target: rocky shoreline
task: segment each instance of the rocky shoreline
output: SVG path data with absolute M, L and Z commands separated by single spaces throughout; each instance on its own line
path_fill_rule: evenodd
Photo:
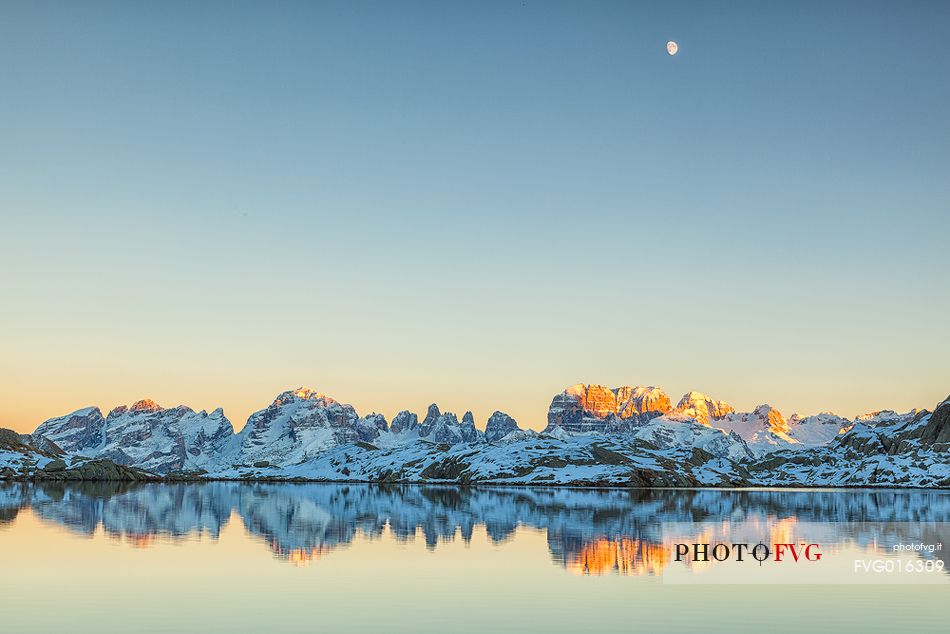
M 11 482 L 44 484 L 55 483 L 68 484 L 89 483 L 168 484 L 166 485 L 225 483 L 256 484 L 317 484 L 395 486 L 432 486 L 466 488 L 506 488 L 517 487 L 591 490 L 692 490 L 696 489 L 762 491 L 779 489 L 786 490 L 866 490 L 870 491 L 907 490 L 950 490 L 950 485 L 935 486 L 882 484 L 808 484 L 792 482 L 779 482 L 763 485 L 738 484 L 731 486 L 698 483 L 678 485 L 627 485 L 610 482 L 585 481 L 556 483 L 540 482 L 513 483 L 504 481 L 456 482 L 444 480 L 414 480 L 310 479 L 303 477 L 262 476 L 258 477 L 206 477 L 201 475 L 173 474 L 162 476 L 127 468 L 107 462 L 102 468 L 91 471 L 73 469 L 51 473 L 42 472 L 29 475 L 0 473 L 0 482 Z

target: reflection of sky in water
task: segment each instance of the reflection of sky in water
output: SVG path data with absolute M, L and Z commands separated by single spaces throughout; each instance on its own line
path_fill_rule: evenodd
M 816 535 L 846 555 L 871 548 L 888 531 L 913 536 L 948 520 L 950 495 L 931 491 L 657 491 L 349 486 L 255 484 L 39 486 L 8 483 L 0 487 L 0 548 L 5 573 L 0 576 L 2 630 L 14 632 L 244 631 L 528 632 L 703 631 L 760 632 L 815 630 L 816 618 L 869 632 L 942 631 L 948 574 L 934 585 L 767 585 L 753 568 L 672 561 L 671 542 L 683 538 L 798 538 Z M 782 579 L 799 574 L 794 567 Z

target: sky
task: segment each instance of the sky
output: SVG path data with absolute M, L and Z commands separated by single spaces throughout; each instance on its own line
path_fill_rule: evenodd
M 354 405 L 359 412 L 423 411 L 430 401 L 459 414 L 471 408 L 479 425 L 497 408 L 540 430 L 552 396 L 572 383 L 661 386 L 674 398 L 697 389 L 747 410 L 767 401 L 787 415 L 831 410 L 847 416 L 883 408 L 932 407 L 950 393 L 950 145 L 950 4 L 943 2 L 162 2 L 38 2 L 0 1 L 0 425 L 26 432 L 45 419 L 92 404 L 107 410 L 142 398 L 210 410 L 221 405 L 237 428 L 284 390 L 306 385 Z M 678 55 L 667 55 L 666 41 L 678 41 Z

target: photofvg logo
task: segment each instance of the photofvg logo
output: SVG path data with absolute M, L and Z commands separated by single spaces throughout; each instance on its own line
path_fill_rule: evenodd
M 662 541 L 662 575 L 664 584 L 925 584 L 945 584 L 950 588 L 950 565 L 943 546 L 950 541 L 950 522 L 927 521 L 909 522 L 840 522 L 803 521 L 793 518 L 773 521 L 764 524 L 757 519 L 748 521 L 717 521 L 663 525 L 668 537 Z
M 728 561 L 743 562 L 748 561 L 762 563 L 769 561 L 780 563 L 785 561 L 796 562 L 816 562 L 822 559 L 821 546 L 817 543 L 780 543 L 768 544 L 760 542 L 755 544 L 745 543 L 703 543 L 677 543 L 673 545 L 676 562 L 724 562 Z

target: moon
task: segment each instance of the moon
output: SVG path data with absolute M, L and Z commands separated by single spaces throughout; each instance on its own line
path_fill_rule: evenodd
M 666 45 L 667 52 L 670 56 L 674 56 L 678 51 L 678 44 L 674 41 L 668 41 Z

